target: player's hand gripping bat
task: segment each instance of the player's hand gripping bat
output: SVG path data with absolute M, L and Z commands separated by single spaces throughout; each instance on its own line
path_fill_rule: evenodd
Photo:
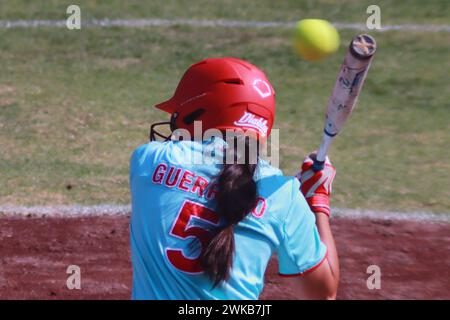
M 327 153 L 332 140 L 340 131 L 355 106 L 357 99 L 362 87 L 376 49 L 376 42 L 371 36 L 364 34 L 353 38 L 339 71 L 332 94 L 331 95 L 327 107 L 323 138 L 315 160 L 312 169 L 317 172 L 323 169 Z

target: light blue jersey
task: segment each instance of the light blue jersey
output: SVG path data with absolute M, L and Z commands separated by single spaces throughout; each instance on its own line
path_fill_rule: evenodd
M 202 270 L 199 258 L 202 246 L 207 244 L 215 227 L 221 223 L 220 217 L 214 212 L 216 190 L 213 179 L 219 173 L 221 166 L 213 157 L 208 158 L 213 163 L 205 164 L 193 164 L 192 158 L 202 159 L 205 148 L 215 148 L 224 141 L 215 139 L 203 142 L 185 141 L 151 142 L 136 149 L 132 156 L 130 166 L 130 181 L 132 200 L 132 213 L 130 231 L 133 276 L 132 299 L 258 299 L 264 284 L 264 274 L 270 257 L 274 254 L 278 255 L 280 275 L 295 275 L 304 273 L 320 264 L 326 256 L 326 247 L 320 240 L 313 215 L 299 189 L 299 181 L 293 177 L 282 176 L 281 171 L 260 160 L 255 176 L 259 195 L 258 205 L 245 219 L 235 226 L 235 254 L 230 279 L 213 288 L 212 283 Z

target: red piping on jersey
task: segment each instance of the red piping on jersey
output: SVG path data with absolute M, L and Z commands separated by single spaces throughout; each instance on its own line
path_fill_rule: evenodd
M 305 276 L 305 275 L 310 273 L 315 270 L 320 266 L 321 266 L 323 262 L 327 259 L 328 254 L 328 250 L 327 250 L 325 255 L 321 261 L 317 264 L 314 266 L 300 273 L 294 274 L 284 274 L 278 273 L 279 276 L 287 278 L 301 276 Z

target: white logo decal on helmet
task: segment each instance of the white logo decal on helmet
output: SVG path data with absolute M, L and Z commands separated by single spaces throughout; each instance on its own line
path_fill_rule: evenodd
M 268 127 L 267 123 L 268 121 L 261 117 L 259 117 L 253 114 L 248 112 L 244 112 L 244 114 L 239 120 L 234 122 L 235 126 L 247 127 L 252 128 L 257 130 L 262 134 L 260 135 L 264 136 L 267 134 L 269 128 Z
M 270 86 L 266 81 L 259 79 L 257 79 L 253 81 L 253 86 L 254 88 L 262 98 L 264 98 L 269 97 L 272 93 L 272 91 Z

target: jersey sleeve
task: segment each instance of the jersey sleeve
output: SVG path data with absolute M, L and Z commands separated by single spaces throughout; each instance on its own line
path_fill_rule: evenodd
M 279 276 L 289 276 L 302 275 L 313 270 L 319 266 L 326 259 L 327 248 L 321 241 L 315 222 L 315 216 L 312 212 L 303 196 L 299 190 L 300 184 L 298 180 L 293 177 L 292 189 L 290 206 L 283 224 L 281 228 L 282 239 L 278 250 L 279 272 Z

